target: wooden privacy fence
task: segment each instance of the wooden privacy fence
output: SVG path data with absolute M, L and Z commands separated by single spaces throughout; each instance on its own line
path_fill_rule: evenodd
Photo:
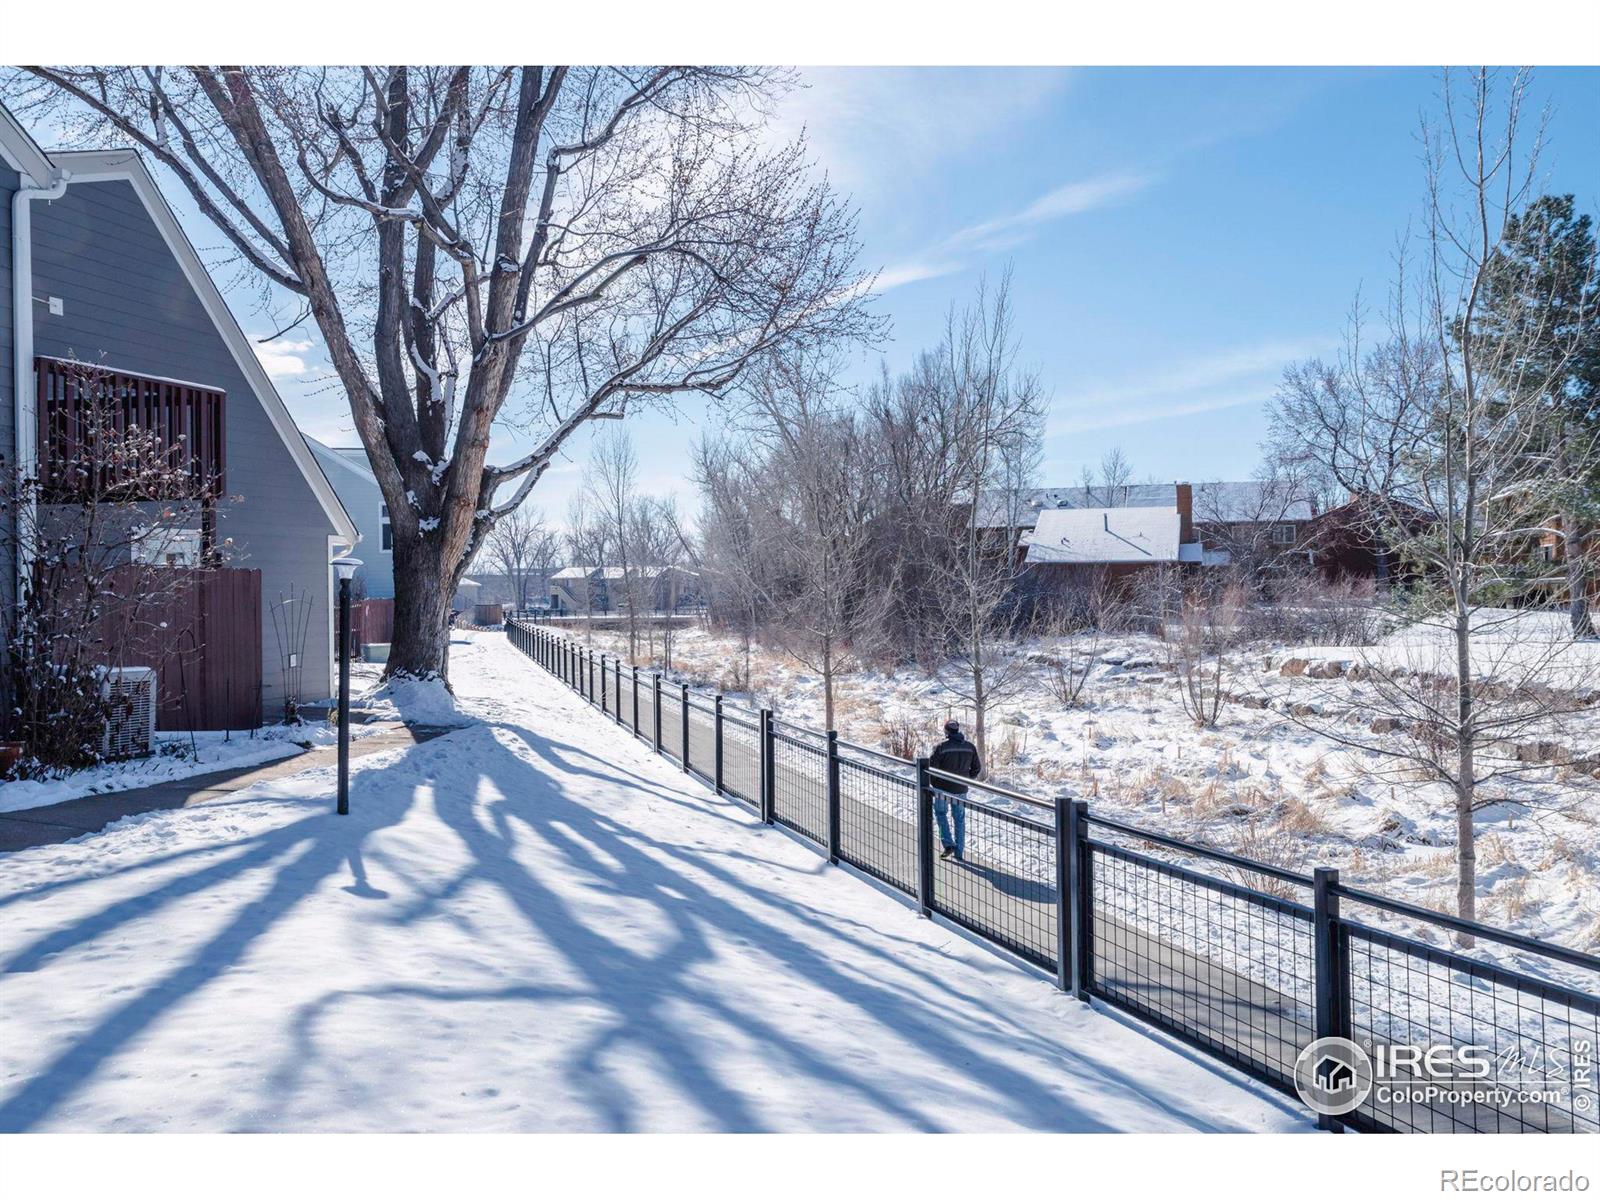
M 121 593 L 139 597 L 133 616 L 114 610 L 104 618 L 107 644 L 118 649 L 119 666 L 148 666 L 156 669 L 158 685 L 158 730 L 213 730 L 254 728 L 262 723 L 262 622 L 260 570 L 241 568 L 161 568 L 171 585 L 139 596 L 152 568 L 130 566 L 119 571 Z
M 358 647 L 379 643 L 392 643 L 394 626 L 394 600 L 390 598 L 362 600 L 352 605 L 351 626 L 353 643 Z

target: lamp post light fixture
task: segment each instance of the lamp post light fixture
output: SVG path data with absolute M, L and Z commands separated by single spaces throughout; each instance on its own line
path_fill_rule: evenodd
M 338 634 L 339 682 L 338 705 L 338 753 L 337 814 L 346 816 L 349 811 L 348 788 L 349 746 L 349 706 L 351 639 L 351 584 L 356 571 L 362 564 L 361 559 L 342 557 L 332 562 L 338 579 L 339 607 Z

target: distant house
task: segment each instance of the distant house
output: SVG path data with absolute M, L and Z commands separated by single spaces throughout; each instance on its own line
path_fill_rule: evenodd
M 1369 497 L 1352 496 L 1347 502 L 1316 515 L 1304 526 L 1303 539 L 1309 562 L 1327 580 L 1372 580 L 1381 587 L 1400 582 L 1409 569 L 1401 563 L 1393 544 L 1393 522 L 1403 521 L 1406 534 L 1420 533 L 1434 523 L 1432 516 L 1423 510 L 1392 500 L 1381 503 Z
M 159 630 L 162 644 L 149 649 L 160 677 L 159 720 L 164 727 L 240 728 L 246 718 L 282 712 L 285 699 L 325 699 L 334 689 L 331 561 L 356 543 L 357 529 L 293 422 L 253 348 L 139 155 L 131 150 L 44 152 L 0 105 L 0 458 L 45 477 L 62 473 L 90 405 L 101 406 L 190 454 L 209 494 L 161 567 L 194 571 L 193 613 Z M 14 559 L 0 568 L 0 600 L 9 613 L 34 566 L 12 535 L 1 537 Z M 266 610 L 293 614 L 287 645 L 276 634 Z M 176 668 L 180 644 L 188 649 L 182 684 Z
M 1181 506 L 1180 492 L 1189 485 L 1171 483 L 1115 485 L 1100 487 L 1045 487 L 1017 490 L 993 489 L 982 494 L 977 508 L 975 523 L 978 528 L 988 530 L 1033 529 L 1040 513 L 1057 509 L 1083 509 L 1165 507 L 1174 508 Z
M 598 568 L 578 565 L 561 569 L 550 576 L 550 608 L 557 613 L 612 613 L 626 608 L 629 589 L 625 586 L 623 569 L 619 567 Z M 652 612 L 672 612 L 698 606 L 702 599 L 698 573 L 674 566 L 645 566 L 628 569 L 639 581 L 638 590 Z
M 1209 552 L 1227 554 L 1230 560 L 1261 568 L 1307 563 L 1311 554 L 1305 540 L 1307 527 L 1316 514 L 1315 505 L 1302 489 L 1279 480 L 1200 483 L 1193 488 L 1193 519 L 1198 536 Z
M 356 555 L 363 564 L 356 574 L 356 594 L 371 599 L 393 598 L 394 594 L 392 529 L 388 511 L 375 476 L 368 465 L 364 448 L 334 448 L 306 435 L 305 441 L 359 531 L 360 543 Z
M 1175 505 L 1108 508 L 1054 508 L 1041 510 L 1031 531 L 1021 540 L 1026 549 L 1024 563 L 1046 575 L 1070 576 L 1093 570 L 1113 578 L 1124 577 L 1154 567 L 1203 566 L 1206 550 L 1196 538 L 1188 511 Z

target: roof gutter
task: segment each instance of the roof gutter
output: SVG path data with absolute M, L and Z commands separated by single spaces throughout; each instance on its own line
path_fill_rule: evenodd
M 15 465 L 21 479 L 32 479 L 36 473 L 37 439 L 37 396 L 34 384 L 33 279 L 31 256 L 31 203 L 36 200 L 50 201 L 63 197 L 72 173 L 60 170 L 53 183 L 42 187 L 19 187 L 12 197 L 12 271 L 14 338 L 14 367 Z M 19 599 L 26 592 L 34 553 L 35 499 L 30 491 L 24 499 L 19 519 L 16 569 Z

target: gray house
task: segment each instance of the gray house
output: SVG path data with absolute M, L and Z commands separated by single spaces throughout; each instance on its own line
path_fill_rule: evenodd
M 131 396 L 149 420 L 192 431 L 184 435 L 221 477 L 228 500 L 209 511 L 206 526 L 195 531 L 197 545 L 226 547 L 226 564 L 258 575 L 249 582 L 260 598 L 255 611 L 235 614 L 238 631 L 209 641 L 260 649 L 259 710 L 270 720 L 291 692 L 305 702 L 329 697 L 334 685 L 331 560 L 354 547 L 358 530 L 296 427 L 245 335 L 138 155 L 130 150 L 44 152 L 0 105 L 0 372 L 0 459 L 47 472 L 57 443 L 50 432 L 64 405 L 83 402 L 84 386 L 62 384 L 87 363 L 119 403 Z M 9 613 L 29 566 L 19 549 L 1 569 L 0 599 Z M 288 646 L 282 644 L 273 617 L 295 614 Z
M 308 436 L 304 439 L 360 533 L 360 546 L 357 555 L 363 564 L 357 573 L 357 594 L 366 598 L 381 599 L 394 597 L 392 526 L 378 483 L 367 462 L 364 448 L 332 448 Z

